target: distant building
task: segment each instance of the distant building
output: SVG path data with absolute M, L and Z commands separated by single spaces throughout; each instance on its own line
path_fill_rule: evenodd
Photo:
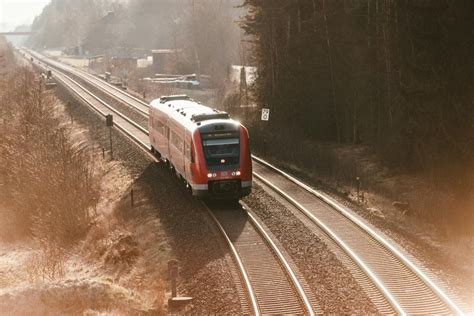
M 173 69 L 175 69 L 179 60 L 180 56 L 182 53 L 182 49 L 156 49 L 152 50 L 153 62 L 153 67 L 156 72 L 163 73 L 171 73 Z
M 148 56 L 145 58 L 141 58 L 137 59 L 137 68 L 147 68 L 151 66 L 152 66 L 153 62 L 153 56 Z
M 129 57 L 112 57 L 110 60 L 110 65 L 114 72 L 114 74 L 118 75 L 125 78 L 128 77 L 128 74 L 137 68 L 137 58 Z

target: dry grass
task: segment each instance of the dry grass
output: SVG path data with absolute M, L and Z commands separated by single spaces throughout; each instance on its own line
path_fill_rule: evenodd
M 106 311 L 118 314 L 138 314 L 143 311 L 159 314 L 164 314 L 164 294 L 163 271 L 147 255 L 135 233 L 129 233 L 125 223 L 121 223 L 110 210 L 115 208 L 115 201 L 125 194 L 116 182 L 117 165 L 112 164 L 108 173 L 111 179 L 103 178 L 105 166 L 96 162 L 93 148 L 89 148 L 81 131 L 74 124 L 74 130 L 64 117 L 63 108 L 54 95 L 46 90 L 31 70 L 21 68 L 0 79 L 0 130 L 0 240 L 15 239 L 34 239 L 33 248 L 22 265 L 14 268 L 21 271 L 21 279 L 33 285 L 25 295 L 28 302 L 41 295 L 39 307 L 71 313 L 82 313 L 86 311 Z M 17 305 L 20 311 L 29 311 L 28 303 L 22 303 Z M 44 306 L 42 290 L 46 289 L 49 302 Z M 14 306 L 15 300 L 10 298 L 5 306 Z M 100 192 L 108 195 L 100 200 Z M 78 282 L 77 275 L 86 278 Z M 118 172 L 120 176 L 128 173 Z M 0 298 L 0 310 L 3 305 Z
M 7 205 L 13 216 L 11 220 L 15 226 L 19 236 L 31 234 L 42 246 L 47 254 L 53 244 L 59 247 L 66 247 L 85 236 L 93 220 L 95 207 L 99 197 L 99 179 L 94 162 L 85 142 L 72 142 L 69 128 L 61 123 L 59 102 L 51 92 L 45 90 L 43 84 L 33 72 L 25 68 L 19 68 L 0 83 L 0 113 L 3 119 L 0 137 L 0 171 L 4 188 L 0 194 L 1 201 Z
M 30 284 L 34 284 L 40 281 L 44 282 L 49 280 L 50 281 L 65 277 L 67 253 L 64 249 L 54 246 L 49 246 L 43 247 L 41 251 L 32 255 L 26 263 L 26 268 L 27 278 Z

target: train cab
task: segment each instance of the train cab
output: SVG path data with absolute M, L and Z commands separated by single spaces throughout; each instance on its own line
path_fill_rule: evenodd
M 228 114 L 205 106 L 195 102 L 186 96 L 165 96 L 152 102 L 150 108 L 149 130 L 152 149 L 162 160 L 169 164 L 191 189 L 193 195 L 200 197 L 236 199 L 250 194 L 252 183 L 252 167 L 248 131 L 242 124 L 230 118 Z

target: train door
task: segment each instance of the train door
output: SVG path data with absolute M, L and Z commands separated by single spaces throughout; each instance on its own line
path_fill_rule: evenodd
M 177 161 L 179 171 L 182 176 L 185 177 L 185 142 L 186 144 L 185 137 L 185 133 L 183 128 L 181 126 L 180 130 L 181 129 L 179 137 L 180 138 L 179 145 L 179 154 L 178 152 L 179 157 Z
M 173 121 L 169 120 L 167 135 L 168 139 L 168 146 L 169 160 L 172 165 L 176 168 L 180 168 L 179 160 L 179 156 L 177 152 L 179 147 L 179 140 L 177 136 L 176 129 L 176 127 Z
M 165 136 L 165 148 L 167 155 L 168 158 L 166 159 L 170 160 L 170 154 L 171 156 L 170 149 L 170 132 L 169 121 L 168 119 L 167 123 L 164 128 Z
M 185 146 L 184 151 L 184 157 L 183 161 L 186 179 L 190 182 L 191 176 L 191 154 L 192 148 L 191 150 L 192 142 L 192 138 L 190 133 L 185 133 L 185 137 L 184 146 Z

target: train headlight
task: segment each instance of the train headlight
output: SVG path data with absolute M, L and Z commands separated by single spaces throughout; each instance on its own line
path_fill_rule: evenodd
M 232 172 L 232 176 L 236 176 L 236 172 L 234 172 L 236 171 Z
M 218 174 L 214 173 L 213 172 L 212 177 L 217 177 L 217 175 Z
M 212 176 L 212 173 L 209 173 L 207 174 L 208 178 L 212 178 L 213 174 Z
M 240 171 L 236 171 L 235 174 L 236 176 L 240 176 L 241 174 L 241 172 Z

